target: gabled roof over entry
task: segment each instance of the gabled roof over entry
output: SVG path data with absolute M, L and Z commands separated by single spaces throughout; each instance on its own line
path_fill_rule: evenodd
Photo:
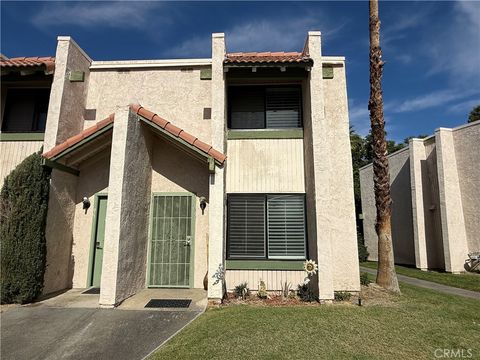
M 151 124 L 156 126 L 156 128 L 183 145 L 190 146 L 202 153 L 206 157 L 212 157 L 219 165 L 223 165 L 226 159 L 225 155 L 215 149 L 210 145 L 200 140 L 195 136 L 174 125 L 169 121 L 164 119 L 158 115 L 146 109 L 138 104 L 130 105 L 130 110 Z
M 2 73 L 6 70 L 18 70 L 20 71 L 25 69 L 32 70 L 43 70 L 46 75 L 53 74 L 55 67 L 55 57 L 17 57 L 15 58 L 4 58 L 0 59 L 0 66 L 2 69 Z
M 63 156 L 87 142 L 112 129 L 113 129 L 114 115 L 112 113 L 109 117 L 82 131 L 78 134 L 57 145 L 49 151 L 41 155 L 46 158 L 51 160 L 55 160 Z
M 167 135 L 169 139 L 187 148 L 192 149 L 201 154 L 207 159 L 211 158 L 219 165 L 223 165 L 226 159 L 225 155 L 215 149 L 210 145 L 202 141 L 154 113 L 144 108 L 140 105 L 130 105 L 130 111 L 135 114 L 146 123 L 152 126 L 157 130 Z M 78 134 L 57 145 L 49 151 L 43 154 L 43 157 L 51 161 L 55 161 L 61 158 L 69 158 L 75 150 L 75 154 L 88 143 L 95 147 L 97 147 L 106 142 L 101 140 L 113 130 L 114 114 L 111 114 L 109 117 L 82 131 Z

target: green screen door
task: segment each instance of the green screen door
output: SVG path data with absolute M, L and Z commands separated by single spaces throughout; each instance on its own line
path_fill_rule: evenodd
M 105 224 L 107 205 L 107 196 L 98 196 L 97 199 L 96 210 L 94 239 L 94 251 L 92 265 L 93 263 L 92 276 L 90 285 L 96 287 L 100 287 L 100 282 L 101 278 L 103 257 L 103 252 L 105 233 Z
M 149 286 L 156 287 L 190 287 L 190 282 L 191 273 L 190 263 L 192 254 L 193 242 L 193 222 L 194 216 L 193 197 L 188 194 L 184 195 L 155 195 L 153 199 L 152 224 L 149 272 Z

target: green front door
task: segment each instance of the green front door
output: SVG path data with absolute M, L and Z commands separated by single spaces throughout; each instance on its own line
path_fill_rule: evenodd
M 95 225 L 93 243 L 93 258 L 92 264 L 93 268 L 91 272 L 92 275 L 90 285 L 96 287 L 100 287 L 101 276 L 102 270 L 103 252 L 105 233 L 105 224 L 107 204 L 107 196 L 97 196 L 96 199 L 97 200 L 96 207 Z
M 192 256 L 193 242 L 194 199 L 192 195 L 188 194 L 177 194 L 171 195 L 154 195 L 152 203 L 152 222 L 149 267 L 148 284 L 152 287 L 190 287 L 192 277 L 190 264 Z

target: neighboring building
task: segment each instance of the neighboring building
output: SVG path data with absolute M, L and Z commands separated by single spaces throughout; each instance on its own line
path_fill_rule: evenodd
M 226 53 L 224 34 L 212 34 L 212 58 L 199 59 L 127 61 L 94 61 L 69 37 L 59 37 L 44 143 L 45 164 L 53 168 L 47 224 L 47 264 L 44 293 L 49 293 L 67 288 L 100 287 L 100 305 L 113 306 L 145 287 L 180 287 L 202 288 L 208 282 L 208 298 L 219 300 L 222 296 L 222 282 L 217 279 L 224 271 L 228 290 L 245 281 L 254 289 L 262 278 L 270 290 L 280 290 L 285 280 L 295 286 L 306 277 L 301 265 L 307 258 L 316 260 L 319 265 L 318 277 L 313 281 L 321 299 L 332 300 L 336 291 L 359 291 L 359 273 L 354 212 L 352 172 L 344 58 L 322 56 L 320 32 L 309 32 L 303 52 L 285 53 Z
M 441 269 L 455 273 L 465 271 L 464 267 L 468 252 L 480 251 L 480 218 L 479 214 L 480 196 L 480 152 L 478 148 L 480 141 L 480 122 L 476 122 L 451 129 L 439 128 L 434 135 L 423 139 L 411 139 L 408 147 L 389 155 L 390 178 L 392 199 L 392 236 L 396 264 L 413 265 L 420 269 Z M 361 192 L 365 243 L 370 254 L 369 260 L 377 261 L 377 238 L 374 227 L 376 214 L 373 189 L 373 174 L 372 163 L 360 169 Z
M 0 62 L 1 76 L 1 110 L 0 133 L 0 187 L 2 186 L 4 178 L 25 158 L 34 152 L 40 150 L 43 143 L 50 92 L 55 66 L 55 59 L 50 57 L 28 57 L 9 59 L 1 54 Z

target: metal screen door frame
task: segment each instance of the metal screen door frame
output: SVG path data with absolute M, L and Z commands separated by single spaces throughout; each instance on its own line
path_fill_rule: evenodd
M 195 239 L 196 197 L 193 193 L 187 192 L 154 192 L 151 197 L 150 210 L 149 232 L 148 243 L 147 263 L 146 280 L 146 286 L 149 288 L 193 288 L 194 278 L 194 255 Z M 154 214 L 155 198 L 162 197 L 168 197 L 171 196 L 189 197 L 191 200 L 191 238 L 189 248 L 190 248 L 189 277 L 188 285 L 160 285 L 151 283 L 151 277 L 152 255 L 153 249 L 152 249 L 154 225 Z

